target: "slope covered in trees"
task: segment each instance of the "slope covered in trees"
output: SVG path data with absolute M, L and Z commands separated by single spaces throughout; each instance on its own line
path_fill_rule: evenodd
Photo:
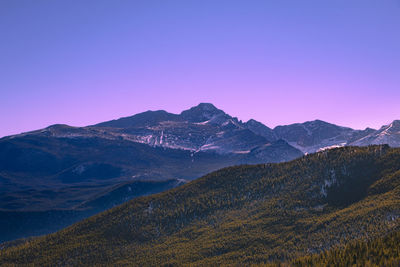
M 5 264 L 72 265 L 115 264 L 131 264 L 143 266 L 182 265 L 261 264 L 283 262 L 310 254 L 322 252 L 356 239 L 375 239 L 400 229 L 400 150 L 385 146 L 361 147 L 348 147 L 326 151 L 306 156 L 290 162 L 275 164 L 248 165 L 226 168 L 209 174 L 192 182 L 166 192 L 136 199 L 83 221 L 57 233 L 38 238 L 0 251 L 0 262 Z
M 342 248 L 337 248 L 315 255 L 303 257 L 292 261 L 291 265 L 300 267 L 303 266 L 355 266 L 359 267 L 370 266 L 394 266 L 392 267 L 400 266 L 400 231 L 397 231 L 383 237 L 368 241 L 364 240 L 359 240 L 351 242 Z

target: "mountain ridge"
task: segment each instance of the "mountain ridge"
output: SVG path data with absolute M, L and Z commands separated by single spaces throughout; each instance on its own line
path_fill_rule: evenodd
M 219 140 L 218 136 L 224 137 L 222 131 L 215 128 L 229 130 L 227 131 L 248 129 L 256 135 L 264 137 L 266 142 L 273 142 L 281 139 L 305 153 L 311 153 L 326 148 L 350 145 L 388 144 L 395 147 L 400 146 L 400 131 L 384 131 L 392 125 L 397 129 L 400 120 L 395 120 L 391 123 L 383 126 L 377 130 L 368 127 L 362 131 L 329 123 L 318 119 L 301 123 L 277 126 L 272 129 L 260 122 L 253 119 L 244 122 L 227 114 L 210 103 L 201 103 L 178 114 L 170 113 L 164 110 L 148 111 L 125 117 L 88 126 L 72 128 L 98 130 L 103 133 L 109 132 L 108 138 L 124 138 L 131 141 L 144 143 L 149 145 L 167 147 L 175 149 L 187 149 L 195 152 L 203 149 L 216 151 L 218 153 L 226 153 L 227 149 L 222 148 L 218 151 L 218 146 L 206 142 L 212 136 L 209 141 Z M 182 136 L 173 131 L 174 127 L 181 129 L 186 127 L 197 137 Z M 33 132 L 22 133 L 23 136 Z M 185 140 L 174 140 L 185 137 Z M 233 148 L 227 152 L 234 152 Z M 200 134 L 208 131 L 208 134 Z M 251 146 L 248 150 L 255 148 Z M 196 137 L 200 138 L 194 141 Z

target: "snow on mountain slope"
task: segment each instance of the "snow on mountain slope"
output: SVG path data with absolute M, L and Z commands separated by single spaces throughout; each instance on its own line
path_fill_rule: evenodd
M 389 146 L 396 147 L 400 147 L 400 120 L 396 120 L 391 123 L 387 125 L 383 126 L 378 130 L 374 132 L 370 133 L 370 134 L 351 143 L 351 145 L 362 146 L 364 146 L 374 144 L 388 144 Z
M 299 123 L 283 126 L 278 126 L 273 129 L 274 134 L 279 138 L 287 141 L 291 145 L 302 151 L 304 153 L 313 153 L 318 151 L 336 147 L 339 147 L 352 144 L 358 140 L 363 138 L 368 135 L 375 132 L 375 130 L 368 128 L 364 130 L 356 130 L 346 127 L 342 127 L 319 120 L 311 121 L 303 123 Z
M 172 114 L 164 111 L 146 112 L 137 115 L 95 125 L 94 128 L 101 130 L 110 134 L 107 138 L 117 137 L 154 146 L 159 146 L 168 148 L 188 150 L 195 152 L 200 151 L 213 151 L 220 154 L 233 153 L 243 153 L 278 140 L 269 128 L 262 124 L 253 120 L 244 123 L 233 117 L 209 103 L 200 103 L 200 104 L 187 110 L 181 112 L 181 114 Z M 283 154 L 287 153 L 283 150 Z

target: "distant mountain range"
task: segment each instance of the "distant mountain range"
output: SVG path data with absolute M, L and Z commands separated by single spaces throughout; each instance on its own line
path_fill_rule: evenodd
M 368 128 L 364 130 L 356 130 L 327 123 L 319 120 L 315 121 L 276 127 L 272 129 L 254 120 L 243 122 L 208 103 L 202 103 L 179 114 L 174 114 L 163 111 L 148 111 L 132 116 L 84 127 L 74 127 L 58 124 L 39 130 L 6 137 L 0 139 L 0 225 L 10 223 L 10 212 L 16 216 L 14 227 L 25 230 L 12 233 L 4 228 L 4 233 L 0 231 L 0 242 L 25 236 L 48 233 L 47 229 L 57 229 L 57 222 L 52 218 L 62 210 L 62 214 L 76 213 L 83 214 L 76 217 L 68 215 L 68 220 L 62 226 L 140 195 L 158 192 L 181 184 L 215 170 L 232 165 L 280 162 L 292 160 L 306 154 L 334 147 L 351 145 L 364 146 L 372 144 L 388 144 L 394 147 L 400 146 L 400 121 L 396 121 L 378 130 Z M 19 212 L 40 214 L 47 217 L 51 227 L 45 224 L 41 225 L 42 231 L 30 223 L 30 216 L 24 216 L 25 220 L 21 220 Z M 127 184 L 138 182 L 154 185 L 154 189 L 123 191 L 112 191 Z M 114 198 L 107 203 L 96 199 L 103 199 L 108 194 Z M 165 187 L 154 182 L 167 180 L 172 181 Z M 90 201 L 94 204 L 89 207 L 83 204 Z M 26 226 L 18 228 L 18 222 Z M 25 225 L 32 225 L 31 229 Z
M 400 147 L 400 120 L 395 120 L 391 124 L 383 126 L 378 130 L 367 128 L 363 130 L 356 130 L 346 127 L 342 127 L 319 120 L 276 127 L 272 129 L 257 121 L 252 119 L 244 123 L 236 118 L 229 115 L 209 103 L 202 103 L 197 106 L 185 111 L 178 115 L 160 111 L 149 111 L 132 116 L 98 124 L 93 127 L 100 127 L 107 132 L 125 139 L 156 146 L 194 151 L 214 151 L 221 154 L 232 153 L 252 153 L 253 149 L 259 150 L 278 141 L 282 144 L 284 140 L 291 146 L 305 153 L 311 153 L 328 148 L 352 145 L 359 146 L 365 146 L 373 144 L 387 144 L 393 147 Z M 280 161 L 291 158 L 289 157 L 272 159 L 259 157 L 267 161 Z M 286 145 L 285 150 L 291 149 Z

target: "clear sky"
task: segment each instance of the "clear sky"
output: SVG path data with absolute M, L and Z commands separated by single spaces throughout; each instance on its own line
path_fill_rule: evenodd
M 144 111 L 162 109 L 176 113 L 202 102 L 209 102 L 244 121 L 253 118 L 271 127 L 278 125 L 317 119 L 355 128 L 378 127 L 400 117 L 400 0 L 259 0 L 209 0 L 158 1 L 146 0 L 71 0 L 67 1 L 41 0 L 0 0 L 0 136 L 8 135 L 41 128 L 57 123 L 82 126 L 130 115 Z

